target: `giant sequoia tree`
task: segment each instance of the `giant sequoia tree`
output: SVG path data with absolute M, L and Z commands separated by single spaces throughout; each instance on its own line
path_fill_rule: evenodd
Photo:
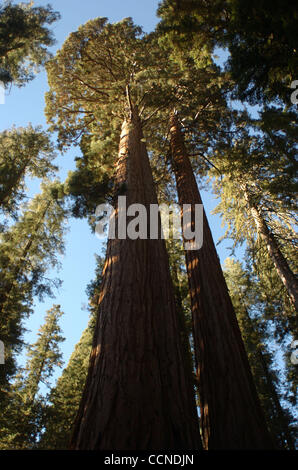
M 220 265 L 206 216 L 204 213 L 203 226 L 203 245 L 200 249 L 186 250 L 186 261 L 192 306 L 193 324 L 193 331 L 196 355 L 203 438 L 206 448 L 265 448 L 271 445 L 269 437 L 253 381 L 237 321 Z M 187 153 L 177 115 L 173 113 L 170 121 L 171 149 L 180 205 L 191 204 L 194 219 L 194 206 L 202 202 Z M 242 422 L 246 423 L 244 430 Z
M 117 232 L 117 238 L 109 240 L 98 307 L 98 314 L 87 380 L 70 447 L 77 449 L 154 449 L 196 448 L 200 447 L 198 426 L 191 381 L 183 366 L 183 350 L 180 339 L 177 312 L 164 239 L 125 239 Z M 118 194 L 125 194 L 127 206 L 139 202 L 148 209 L 151 204 L 158 204 L 142 130 L 142 122 L 150 117 L 146 112 L 146 101 L 154 91 L 150 54 L 143 46 L 140 30 L 128 20 L 112 25 L 100 18 L 89 22 L 71 35 L 48 68 L 51 91 L 48 97 L 48 116 L 56 122 L 62 144 L 86 134 L 95 143 L 107 132 L 114 133 L 113 144 L 120 142 L 114 177 L 114 197 L 115 219 L 120 217 L 117 201 Z

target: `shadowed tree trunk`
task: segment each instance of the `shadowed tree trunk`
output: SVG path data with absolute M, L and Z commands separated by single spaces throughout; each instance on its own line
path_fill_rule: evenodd
M 170 277 L 169 266 L 164 239 L 120 239 L 118 233 L 118 238 L 109 240 L 103 276 L 102 290 L 99 300 L 98 315 L 88 375 L 71 442 L 71 449 L 200 449 L 199 428 L 191 379 L 185 370 L 173 289 Z M 151 171 L 138 115 L 135 110 L 130 120 L 123 123 L 120 141 L 116 183 L 126 197 L 127 207 L 136 202 L 147 206 L 157 203 Z M 115 202 L 116 220 L 120 219 L 119 208 Z
M 267 430 L 263 413 L 261 409 L 239 328 L 207 220 L 204 211 L 203 224 L 203 246 L 198 250 L 185 250 L 193 317 L 193 332 L 200 401 L 203 444 L 206 449 L 263 449 L 273 447 Z M 179 122 L 176 114 L 172 113 L 170 120 L 171 150 L 180 206 L 187 204 L 192 204 L 192 223 L 194 220 L 194 206 L 202 202 L 193 171 L 186 150 Z

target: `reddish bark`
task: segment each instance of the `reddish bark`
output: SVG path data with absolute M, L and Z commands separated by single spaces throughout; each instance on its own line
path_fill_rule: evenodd
M 260 449 L 273 447 L 268 433 L 253 380 L 238 324 L 222 271 L 205 212 L 204 211 L 203 228 L 203 246 L 198 250 L 185 250 L 192 308 L 194 344 L 199 388 L 203 444 L 206 449 Z M 192 204 L 193 215 L 195 204 L 203 204 L 187 153 L 177 116 L 173 113 L 170 120 L 171 148 L 180 206 Z
M 200 449 L 199 429 L 191 381 L 183 366 L 183 350 L 180 342 L 178 321 L 164 240 L 116 239 L 108 242 L 102 289 L 87 381 L 71 441 L 71 449 Z M 141 123 L 137 114 L 133 114 L 132 119 L 122 125 L 116 181 L 119 187 L 126 187 L 127 204 L 140 203 L 146 206 L 157 202 L 146 148 L 142 138 Z

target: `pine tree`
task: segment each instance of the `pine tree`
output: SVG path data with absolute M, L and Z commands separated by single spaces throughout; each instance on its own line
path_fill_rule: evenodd
M 70 441 L 73 425 L 84 389 L 88 371 L 89 360 L 94 332 L 97 312 L 97 303 L 100 292 L 102 281 L 102 272 L 104 265 L 104 258 L 96 255 L 96 269 L 94 281 L 89 284 L 87 288 L 87 292 L 89 299 L 88 309 L 90 313 L 90 317 L 87 328 L 83 332 L 79 341 L 76 345 L 67 365 L 55 385 L 51 390 L 47 398 L 47 403 L 43 410 L 42 422 L 43 426 L 43 431 L 38 444 L 38 448 L 45 449 L 67 449 Z
M 52 388 L 48 398 L 48 402 L 43 408 L 42 423 L 44 428 L 38 444 L 38 449 L 68 449 L 73 425 L 82 395 L 87 375 L 90 354 L 95 323 L 94 318 L 84 331 L 71 356 L 67 365 L 54 388 Z
M 63 237 L 65 230 L 65 223 L 66 211 L 63 200 L 60 182 L 42 184 L 42 192 L 38 194 L 25 206 L 19 220 L 5 232 L 1 234 L 0 255 L 0 264 L 1 268 L 0 279 L 0 336 L 5 345 L 5 351 L 6 355 L 5 364 L 1 369 L 1 387 L 6 387 L 8 378 L 14 373 L 15 365 L 15 355 L 19 352 L 22 345 L 23 321 L 32 311 L 33 297 L 38 295 L 40 299 L 45 295 L 52 295 L 53 289 L 59 285 L 60 281 L 47 278 L 46 273 L 50 267 L 57 268 L 59 264 L 58 255 L 64 252 Z
M 269 229 L 262 211 L 254 199 L 254 195 L 245 182 L 242 186 L 245 200 L 246 201 L 258 233 L 263 240 L 267 247 L 268 252 L 272 260 L 276 270 L 281 280 L 288 292 L 290 298 L 294 305 L 297 312 L 298 312 L 298 281 L 281 250 L 276 238 L 272 231 Z
M 214 161 L 222 174 L 220 178 L 212 169 L 211 173 L 214 177 L 214 190 L 221 200 L 215 212 L 221 214 L 227 226 L 226 236 L 233 238 L 235 246 L 246 241 L 251 248 L 257 243 L 265 247 L 273 265 L 293 304 L 297 310 L 297 281 L 294 274 L 296 261 L 295 251 L 296 241 L 294 229 L 296 220 L 295 213 L 295 202 L 292 196 L 292 188 L 294 188 L 294 175 L 292 175 L 292 164 L 291 157 L 294 146 L 281 143 L 275 147 L 271 139 L 266 138 L 262 139 L 262 135 L 250 135 L 249 128 L 250 122 L 245 121 L 246 129 L 242 128 L 234 137 L 232 142 L 228 142 L 226 147 L 218 151 Z M 280 176 L 284 170 L 288 176 L 287 181 Z M 261 125 L 266 126 L 266 120 Z
M 59 19 L 59 14 L 53 11 L 49 5 L 46 7 L 33 7 L 32 2 L 28 4 L 21 3 L 14 6 L 10 0 L 5 0 L 0 8 L 0 80 L 5 84 L 12 82 L 20 87 L 33 79 L 36 72 L 39 67 L 44 65 L 50 56 L 47 48 L 54 44 L 53 35 L 47 27 Z
M 162 20 L 159 27 L 162 33 L 168 35 L 176 51 L 187 49 L 195 57 L 202 47 L 212 51 L 216 47 L 228 48 L 230 56 L 226 67 L 231 73 L 236 85 L 238 97 L 243 100 L 248 99 L 253 103 L 258 104 L 278 99 L 290 107 L 291 82 L 296 79 L 297 61 L 296 47 L 297 41 L 297 11 L 295 2 L 291 0 L 286 1 L 276 0 L 272 1 L 266 0 L 261 2 L 254 0 L 248 3 L 244 0 L 216 0 L 212 1 L 196 0 L 164 0 L 159 7 L 158 13 Z
M 25 195 L 25 177 L 32 177 L 43 178 L 52 176 L 56 168 L 52 163 L 55 156 L 48 135 L 39 128 L 28 127 L 22 128 L 7 130 L 0 134 L 0 209 L 3 214 L 17 217 L 17 213 L 20 203 L 24 201 Z
M 90 363 L 86 384 L 74 430 L 71 447 L 77 449 L 95 449 L 198 448 L 200 444 L 191 379 L 183 367 L 183 351 L 179 336 L 178 320 L 165 245 L 162 239 L 125 239 L 117 238 L 109 240 Z M 85 134 L 98 141 L 106 128 L 118 136 L 114 142 L 120 141 L 118 158 L 114 179 L 114 195 L 115 219 L 119 218 L 117 195 L 125 193 L 127 206 L 136 203 L 142 204 L 148 209 L 151 204 L 158 204 L 142 130 L 142 124 L 150 115 L 144 116 L 146 97 L 150 92 L 150 86 L 146 89 L 150 75 L 150 54 L 144 49 L 139 30 L 128 19 L 112 26 L 100 18 L 89 22 L 71 35 L 48 68 L 51 92 L 48 96 L 48 116 L 58 130 L 61 144 L 66 143 Z M 139 109 L 141 99 L 143 107 Z M 122 127 L 119 140 L 121 121 Z
M 274 358 L 272 353 L 269 350 L 270 341 L 272 340 L 272 333 L 270 330 L 270 326 L 264 317 L 266 309 L 266 303 L 262 294 L 261 286 L 251 272 L 245 271 L 239 261 L 229 258 L 225 260 L 224 273 L 233 303 L 244 340 L 250 364 L 261 402 L 266 415 L 268 426 L 271 434 L 275 441 L 277 447 L 291 449 L 295 449 L 295 438 L 293 425 L 291 423 L 293 420 L 290 410 L 284 408 L 281 402 L 283 395 L 280 390 L 281 381 L 275 370 Z
M 49 380 L 53 374 L 55 367 L 62 365 L 62 355 L 60 349 L 60 344 L 64 339 L 61 334 L 61 329 L 58 322 L 63 313 L 58 305 L 54 305 L 51 309 L 47 311 L 44 323 L 40 328 L 38 333 L 36 342 L 28 348 L 27 356 L 28 358 L 25 367 L 19 370 L 9 391 L 9 402 L 8 407 L 2 410 L 1 425 L 0 433 L 1 437 L 1 447 L 7 449 L 30 449 L 35 447 L 41 431 L 41 418 L 44 405 L 44 400 L 39 394 L 41 384 L 49 386 Z

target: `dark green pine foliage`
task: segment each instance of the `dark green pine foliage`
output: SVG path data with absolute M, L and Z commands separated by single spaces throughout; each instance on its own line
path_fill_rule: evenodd
M 243 269 L 241 263 L 231 258 L 227 258 L 224 267 L 224 272 L 244 341 L 254 379 L 266 418 L 269 430 L 278 448 L 285 449 L 295 449 L 295 425 L 293 413 L 293 409 L 286 405 L 284 391 L 282 386 L 281 373 L 277 368 L 272 351 L 272 328 L 265 315 L 267 305 L 264 298 L 262 286 L 251 272 Z
M 44 429 L 38 447 L 40 449 L 68 449 L 73 423 L 78 409 L 87 375 L 90 354 L 95 323 L 94 318 L 89 323 L 87 328 L 84 331 L 72 354 L 66 367 L 48 397 L 48 402 L 44 408 L 42 420 Z
M 60 281 L 48 278 L 48 269 L 59 267 L 59 255 L 63 254 L 64 246 L 63 240 L 66 227 L 65 218 L 67 214 L 61 189 L 61 184 L 56 182 L 41 184 L 42 193 L 38 194 L 22 208 L 22 213 L 17 222 L 1 235 L 0 254 L 0 339 L 5 343 L 5 365 L 0 368 L 1 375 L 0 380 L 1 388 L 8 386 L 7 380 L 15 371 L 15 356 L 19 353 L 22 346 L 23 322 L 32 311 L 34 295 L 42 298 L 46 295 L 52 295 L 54 289 L 60 285 Z
M 224 43 L 228 46 L 231 56 L 228 62 L 228 67 L 237 84 L 238 96 L 242 99 L 247 99 L 256 104 L 262 101 L 280 99 L 287 105 L 291 105 L 290 98 L 291 92 L 290 85 L 297 77 L 298 62 L 297 53 L 298 36 L 297 27 L 298 15 L 296 2 L 292 0 L 255 0 L 248 2 L 244 0 L 227 1 L 229 11 L 224 38 Z
M 83 135 L 80 146 L 83 157 L 76 157 L 76 170 L 69 172 L 64 185 L 64 190 L 69 199 L 71 212 L 74 217 L 79 218 L 88 217 L 91 229 L 94 230 L 95 226 L 95 221 L 94 216 L 97 205 L 106 202 L 111 202 L 114 189 L 112 176 L 114 170 L 110 152 L 115 149 L 109 135 L 108 131 L 101 142 L 92 143 L 92 138 Z
M 298 132 L 297 117 L 294 109 L 286 109 L 274 105 L 272 106 L 265 106 L 257 119 L 253 119 L 247 124 L 252 126 L 251 130 L 259 136 L 258 147 L 259 145 L 258 158 L 254 154 L 254 167 L 256 163 L 256 159 L 259 166 L 259 172 L 258 179 L 262 179 L 265 184 L 265 189 L 271 193 L 274 197 L 279 198 L 283 205 L 293 211 L 297 206 L 296 196 L 298 191 L 297 170 L 297 136 Z
M 90 355 L 95 325 L 98 298 L 102 279 L 102 273 L 104 258 L 97 256 L 95 277 L 94 281 L 90 283 L 87 289 L 87 293 L 89 298 L 89 305 L 90 319 L 87 327 L 83 332 L 79 342 L 76 345 L 67 365 L 63 371 L 56 384 L 51 390 L 47 398 L 47 403 L 44 408 L 42 421 L 44 429 L 37 447 L 43 449 L 67 449 L 69 446 L 72 428 L 82 395 L 87 375 Z
M 173 44 L 177 49 L 191 49 L 194 56 L 199 52 L 204 37 L 205 46 L 211 50 L 216 46 L 228 48 L 230 55 L 227 67 L 236 83 L 237 93 L 241 99 L 249 99 L 253 104 L 278 99 L 291 106 L 290 98 L 291 92 L 290 86 L 292 81 L 297 79 L 296 75 L 297 69 L 297 8 L 295 0 L 254 0 L 250 2 L 243 0 L 217 0 L 213 1 L 197 0 L 164 0 L 160 6 L 158 12 L 162 19 L 160 26 L 162 31 L 170 36 Z
M 51 386 L 49 381 L 53 374 L 56 367 L 62 367 L 62 354 L 60 350 L 60 344 L 65 340 L 62 336 L 59 321 L 63 313 L 59 305 L 54 305 L 51 309 L 46 312 L 44 323 L 39 329 L 36 342 L 28 347 L 26 367 L 19 368 L 14 380 L 8 392 L 9 399 L 6 408 L 1 410 L 0 431 L 0 445 L 2 449 L 30 449 L 35 448 L 42 428 L 42 417 L 45 404 L 44 398 L 40 393 L 40 385 Z
M 9 0 L 5 0 L 0 7 L 0 80 L 5 84 L 12 83 L 21 86 L 33 79 L 39 67 L 44 65 L 50 56 L 47 48 L 55 43 L 51 32 L 48 27 L 59 19 L 60 15 L 56 12 L 54 12 L 49 4 L 45 7 L 33 7 L 33 2 L 14 4 Z
M 13 128 L 0 133 L 0 213 L 5 216 L 7 215 L 17 217 L 19 205 L 24 201 L 26 195 L 26 191 L 25 181 L 26 177 L 35 178 L 43 178 L 52 176 L 57 168 L 53 165 L 52 161 L 56 156 L 48 135 L 44 132 L 39 127 L 35 128 L 29 126 L 25 128 Z

